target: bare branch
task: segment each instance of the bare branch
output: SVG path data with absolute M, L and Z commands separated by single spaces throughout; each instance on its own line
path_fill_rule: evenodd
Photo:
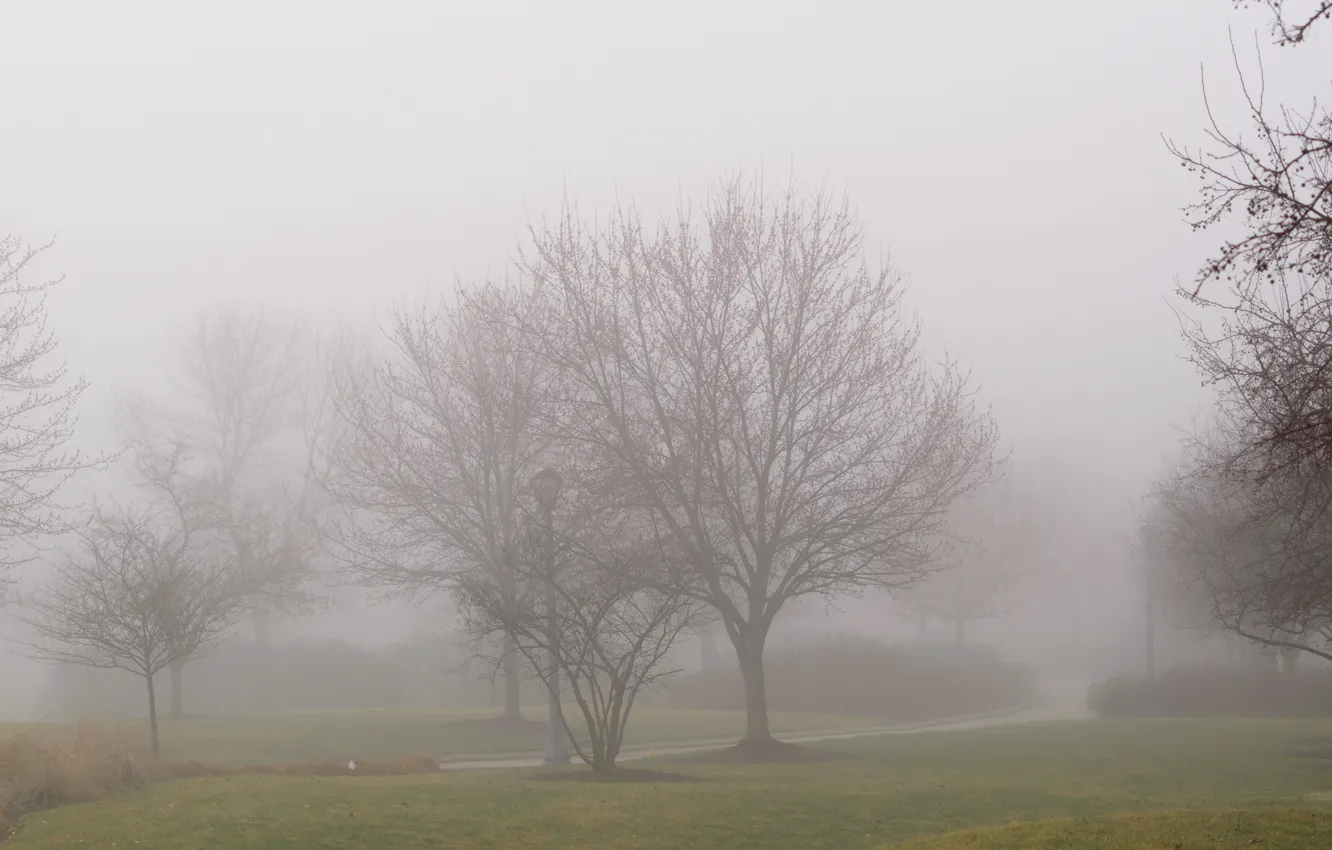
M 12 549 L 13 542 L 65 530 L 64 508 L 55 501 L 60 487 L 77 471 L 103 465 L 109 458 L 89 457 L 68 448 L 76 423 L 75 407 L 87 385 L 83 379 L 71 379 L 63 363 L 54 361 L 58 347 L 53 330 L 47 325 L 46 296 L 58 280 L 33 283 L 26 279 L 27 266 L 50 245 L 33 246 L 10 236 L 0 238 L 0 547 L 0 569 L 27 560 L 27 556 Z

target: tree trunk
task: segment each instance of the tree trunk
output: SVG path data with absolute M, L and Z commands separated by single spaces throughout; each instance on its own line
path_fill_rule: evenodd
M 519 663 L 515 642 L 512 636 L 506 634 L 504 638 L 504 664 L 505 696 L 503 717 L 507 719 L 521 719 Z
M 956 644 L 961 645 L 965 644 L 966 640 L 966 619 L 959 617 L 954 621 L 955 631 L 954 639 Z
M 762 647 L 742 650 L 737 646 L 737 654 L 744 683 L 746 711 L 746 730 L 744 741 L 750 743 L 765 743 L 772 740 L 767 709 L 766 691 L 762 651 Z
M 148 697 L 151 747 L 152 754 L 155 758 L 160 756 L 160 749 L 157 712 L 154 683 L 153 674 L 145 675 Z
M 185 660 L 176 660 L 169 665 L 170 685 L 170 701 L 169 716 L 176 718 L 183 717 L 182 677 Z
M 923 643 L 928 642 L 929 632 L 929 616 L 926 614 L 920 614 L 918 617 L 918 642 Z

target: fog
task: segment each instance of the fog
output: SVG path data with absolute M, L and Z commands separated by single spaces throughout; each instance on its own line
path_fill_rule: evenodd
M 931 356 L 953 355 L 969 367 L 1000 428 L 1000 448 L 1042 517 L 1038 573 L 1001 616 L 976 623 L 967 639 L 1057 678 L 1085 680 L 1141 666 L 1141 591 L 1130 548 L 1143 493 L 1176 453 L 1181 433 L 1206 415 L 1208 396 L 1182 355 L 1172 294 L 1217 243 L 1218 233 L 1193 234 L 1180 215 L 1197 183 L 1167 152 L 1163 137 L 1198 143 L 1205 120 L 1200 67 L 1225 119 L 1235 87 L 1228 37 L 1244 51 L 1265 19 L 1217 0 L 955 3 L 510 3 L 238 2 L 221 4 L 9 2 L 0 13 L 0 233 L 56 243 L 31 268 L 32 279 L 65 278 L 50 296 L 50 321 L 69 366 L 92 386 L 81 402 L 77 444 L 92 450 L 119 448 L 111 412 L 118 394 L 165 391 L 176 342 L 201 311 L 254 304 L 322 327 L 375 332 L 396 308 L 447 292 L 457 282 L 509 275 L 529 221 L 557 215 L 566 197 L 590 215 L 629 199 L 651 219 L 703 194 L 711 180 L 740 171 L 847 190 L 865 223 L 868 249 L 904 271 Z M 443 598 L 413 604 L 340 585 L 327 612 L 279 620 L 276 641 L 335 639 L 381 648 L 449 630 L 455 614 Z M 801 644 L 848 634 L 905 644 L 920 628 L 901 600 L 870 590 L 856 598 L 800 600 L 778 618 L 772 644 Z M 65 710 L 47 667 L 0 653 L 0 712 L 11 720 Z M 1295 101 L 1317 80 L 1315 50 L 1272 55 L 1268 77 Z M 70 501 L 128 486 L 108 472 L 78 477 Z M 1181 658 L 1215 652 L 1180 634 L 1162 649 Z M 47 565 L 40 558 L 17 575 L 25 591 L 40 585 Z M 698 668 L 700 648 L 692 638 L 676 649 L 681 667 Z M 928 625 L 931 640 L 950 640 L 947 623 Z M 489 701 L 489 689 L 455 701 Z M 6 632 L 21 628 L 1 609 Z

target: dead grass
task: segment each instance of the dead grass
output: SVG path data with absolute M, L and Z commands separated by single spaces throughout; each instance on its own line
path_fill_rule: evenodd
M 435 759 L 426 756 L 406 757 L 393 760 L 356 762 L 354 770 L 348 762 L 308 762 L 291 764 L 214 767 L 195 762 L 175 763 L 153 759 L 142 731 L 126 725 L 82 722 L 70 726 L 29 728 L 0 740 L 0 841 L 8 837 L 20 816 L 29 812 L 96 800 L 112 793 L 140 788 L 149 783 L 163 780 L 260 774 L 286 776 L 404 776 L 439 772 Z
M 147 782 L 155 767 L 142 736 L 127 727 L 81 723 L 60 729 L 34 729 L 0 740 L 0 813 L 10 822 L 25 812 L 64 804 L 94 800 L 108 792 L 139 787 Z

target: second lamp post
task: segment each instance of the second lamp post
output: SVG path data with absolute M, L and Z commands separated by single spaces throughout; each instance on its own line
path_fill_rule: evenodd
M 561 477 L 554 468 L 546 467 L 535 474 L 531 481 L 542 516 L 546 581 L 546 611 L 549 649 L 548 656 L 548 734 L 543 760 L 547 764 L 560 764 L 568 762 L 569 755 L 560 702 L 560 657 L 556 584 L 554 580 L 555 544 L 553 525 L 553 513 L 561 488 Z

